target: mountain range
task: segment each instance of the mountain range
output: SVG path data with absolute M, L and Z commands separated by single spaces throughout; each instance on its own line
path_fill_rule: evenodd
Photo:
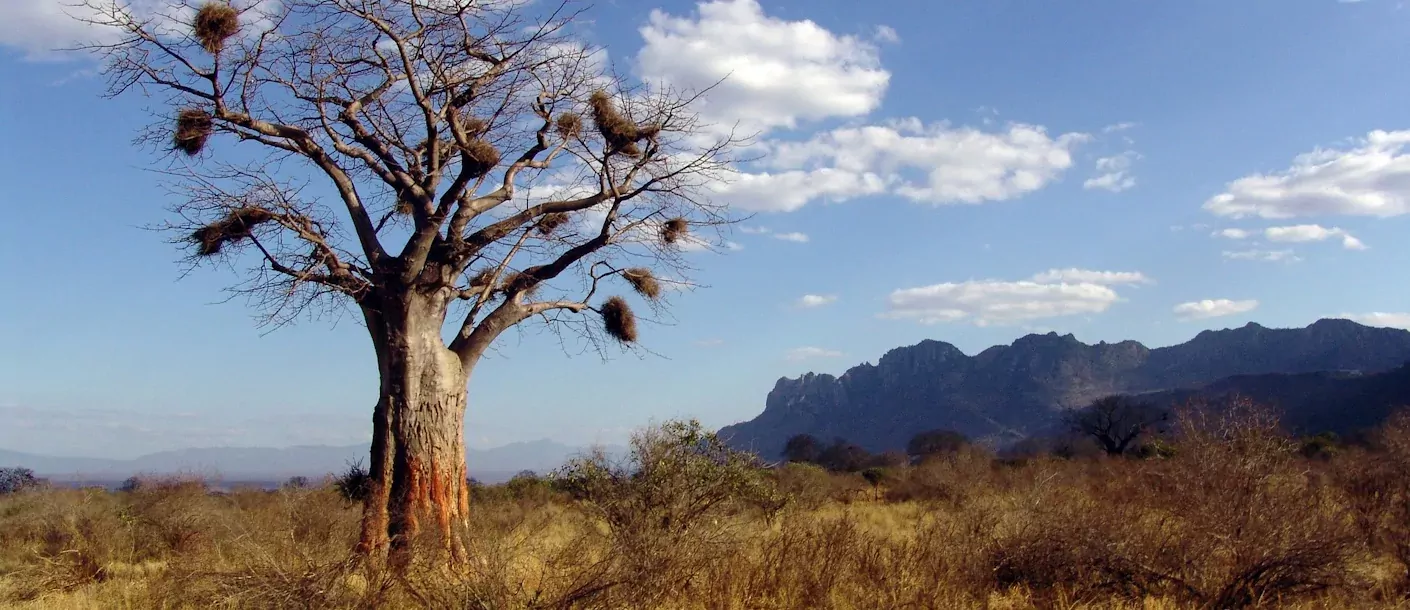
M 1066 410 L 1080 407 L 1103 395 L 1142 393 L 1166 401 L 1238 392 L 1293 406 L 1293 425 L 1335 430 L 1379 420 L 1396 400 L 1410 401 L 1410 370 L 1381 374 L 1410 362 L 1410 330 L 1368 327 L 1346 319 L 1322 319 L 1304 328 L 1274 329 L 1251 323 L 1239 328 L 1202 332 L 1186 343 L 1153 349 L 1134 341 L 1090 345 L 1057 333 L 1027 335 L 1006 346 L 994 346 L 971 357 L 949 343 L 931 340 L 887 352 L 876 364 L 861 364 L 838 376 L 808 373 L 799 378 L 781 378 L 766 398 L 764 411 L 754 419 L 722 428 L 720 433 L 734 445 L 768 456 L 778 455 L 788 437 L 805 432 L 826 440 L 841 437 L 874 451 L 901 448 L 917 432 L 944 427 L 999 446 L 1052 426 Z M 1384 403 L 1353 415 L 1337 410 L 1353 396 L 1363 401 Z
M 292 476 L 320 477 L 326 474 L 344 472 L 353 463 L 368 464 L 369 448 L 365 445 L 342 446 L 299 446 L 283 448 L 233 447 L 188 449 L 155 453 L 128 460 L 45 456 L 0 450 L 0 467 L 20 466 L 32 469 L 38 475 L 61 481 L 114 482 L 138 474 L 194 474 L 231 481 L 281 481 Z M 547 440 L 514 443 L 485 450 L 467 449 L 467 462 L 470 476 L 486 482 L 503 481 L 523 470 L 534 470 L 541 473 L 557 468 L 570 458 L 584 452 L 587 448 L 570 446 Z M 609 445 L 603 449 L 610 454 L 618 454 L 626 450 Z

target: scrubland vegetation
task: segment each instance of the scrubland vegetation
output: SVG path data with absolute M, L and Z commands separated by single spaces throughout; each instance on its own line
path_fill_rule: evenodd
M 801 462 L 770 466 L 728 449 L 693 422 L 670 423 L 638 433 L 629 458 L 618 464 L 601 455 L 588 455 L 547 476 L 522 475 L 503 485 L 473 487 L 469 525 L 458 534 L 467 559 L 457 563 L 430 554 L 399 570 L 361 562 L 353 554 L 360 514 L 355 481 L 293 482 L 282 489 L 213 493 L 198 479 L 143 480 L 118 491 L 24 487 L 0 496 L 0 603 L 22 608 L 1166 608 L 1406 608 L 1410 575 L 1410 416 L 1397 417 L 1359 446 L 1293 439 L 1281 433 L 1269 412 L 1244 403 L 1213 410 L 1189 410 L 1176 416 L 1160 451 L 1064 458 L 1051 455 L 1002 459 L 964 443 L 938 442 L 916 462 L 844 474 Z

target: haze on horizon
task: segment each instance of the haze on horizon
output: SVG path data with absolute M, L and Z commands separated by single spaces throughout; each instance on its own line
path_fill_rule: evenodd
M 1410 84 L 1402 77 L 1410 15 L 1394 0 L 1136 4 L 1115 1 L 1045 4 L 896 2 L 877 7 L 846 2 L 719 2 L 601 3 L 574 33 L 619 69 L 649 82 L 701 88 L 723 78 L 704 111 L 714 121 L 757 131 L 760 156 L 718 198 L 754 217 L 732 231 L 728 252 L 692 254 L 701 289 L 674 295 L 669 318 L 643 328 L 644 353 L 619 353 L 605 363 L 548 333 L 510 332 L 472 379 L 466 441 L 480 448 L 545 438 L 572 445 L 621 442 L 630 429 L 657 420 L 686 415 L 715 428 L 755 416 L 775 379 L 808 371 L 834 372 L 930 337 L 973 353 L 1030 332 L 1072 333 L 1083 342 L 1138 340 L 1152 347 L 1182 342 L 1204 329 L 1243 326 L 1295 327 L 1326 317 L 1347 317 L 1372 325 L 1410 328 L 1410 286 L 1394 281 L 1410 251 L 1403 232 L 1410 207 Z M 0 5 L 0 134 L 7 143 L 0 167 L 8 191 L 0 247 L 11 288 L 0 301 L 0 448 L 31 453 L 117 458 L 191 446 L 349 445 L 367 440 L 377 378 L 369 344 L 351 315 L 310 320 L 266 334 L 240 300 L 220 304 L 229 274 L 204 269 L 182 279 L 174 247 L 141 226 L 162 221 L 167 197 L 149 170 L 155 156 L 130 142 L 147 117 L 140 99 L 105 100 L 91 59 L 52 50 L 99 34 L 64 15 L 59 0 L 14 0 Z

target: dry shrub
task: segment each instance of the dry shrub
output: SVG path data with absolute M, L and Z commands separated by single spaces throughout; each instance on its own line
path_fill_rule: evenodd
M 662 224 L 661 231 L 661 237 L 664 242 L 668 244 L 675 244 L 688 233 L 688 222 L 683 218 L 676 217 L 669 220 Z
M 798 462 L 790 462 L 775 470 L 774 475 L 777 487 L 790 500 L 790 504 L 803 510 L 816 510 L 825 504 L 832 496 L 832 476 L 823 468 L 814 464 Z
M 214 125 L 212 116 L 203 109 L 195 108 L 185 108 L 178 113 L 175 129 L 173 135 L 173 148 L 180 150 L 189 156 L 198 155 L 204 148 L 213 132 Z
M 161 559 L 173 553 L 181 554 L 199 550 L 209 543 L 217 501 L 211 495 L 205 481 L 194 477 L 170 477 L 145 480 L 140 487 L 127 495 L 124 515 L 136 525 L 137 557 L 144 559 Z
M 636 292 L 645 298 L 654 300 L 659 298 L 662 294 L 662 287 L 649 268 L 638 268 L 624 270 L 621 275 L 632 287 Z
M 617 295 L 606 300 L 600 308 L 600 314 L 603 319 L 605 331 L 616 340 L 623 343 L 631 343 L 637 341 L 638 335 L 635 316 L 626 301 Z
M 1410 411 L 1403 411 L 1391 417 L 1373 436 L 1371 446 L 1339 460 L 1334 471 L 1335 480 L 1345 493 L 1347 506 L 1368 548 L 1393 559 L 1398 573 L 1392 586 L 1402 595 L 1410 595 L 1410 475 Z
M 903 475 L 889 485 L 885 497 L 891 501 L 916 501 L 938 504 L 960 509 L 973 494 L 984 491 L 994 468 L 992 455 L 980 448 L 974 447 L 964 447 L 951 453 L 932 455 L 920 463 L 903 471 Z
M 20 600 L 47 597 L 105 581 L 109 578 L 109 567 L 131 543 L 123 524 L 102 492 L 78 491 L 61 491 L 31 507 L 43 510 L 39 519 L 24 528 L 23 541 L 14 540 L 29 549 L 31 562 L 15 569 L 18 586 L 13 595 Z
M 204 49 L 213 54 L 219 53 L 224 47 L 226 41 L 239 32 L 239 12 L 226 2 L 217 0 L 206 3 L 197 11 L 193 25 L 194 35 Z
M 210 256 L 216 254 L 228 243 L 236 243 L 251 236 L 254 228 L 261 224 L 274 220 L 273 213 L 258 207 L 242 207 L 233 209 L 222 219 L 202 227 L 193 232 L 189 239 L 196 244 L 198 256 Z
M 599 451 L 571 461 L 555 475 L 587 517 L 605 524 L 604 543 L 609 550 L 602 559 L 600 580 L 610 584 L 585 597 L 630 600 L 634 607 L 660 607 L 661 602 L 672 599 L 689 599 L 693 589 L 702 585 L 701 575 L 731 556 L 746 539 L 750 519 L 771 519 L 785 503 L 755 456 L 730 449 L 720 438 L 693 420 L 669 422 L 637 432 L 631 439 L 629 456 L 622 462 L 615 462 Z

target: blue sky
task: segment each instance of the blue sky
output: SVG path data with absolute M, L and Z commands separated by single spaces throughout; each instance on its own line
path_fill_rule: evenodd
M 1410 286 L 1402 278 L 1410 207 L 1410 115 L 1410 13 L 1393 0 L 990 2 L 643 2 L 620 0 L 597 5 L 577 34 L 605 50 L 617 68 L 654 81 L 696 87 L 731 73 L 703 112 L 756 128 L 765 157 L 719 190 L 719 199 L 754 217 L 726 236 L 738 249 L 691 255 L 702 289 L 673 297 L 670 324 L 643 328 L 644 354 L 566 356 L 553 336 L 532 328 L 508 334 L 472 378 L 467 442 L 482 447 L 546 437 L 568 443 L 619 442 L 632 427 L 668 417 L 693 416 L 715 427 L 755 416 L 776 379 L 811 371 L 835 373 L 926 337 L 951 342 L 970 354 L 1029 332 L 1070 332 L 1085 341 L 1136 339 L 1153 346 L 1182 342 L 1203 329 L 1244 325 L 1301 326 L 1325 316 L 1349 316 L 1380 325 L 1410 327 Z M 352 318 L 310 320 L 266 334 L 241 302 L 219 303 L 232 275 L 207 269 L 182 278 L 176 249 L 142 226 L 163 220 L 168 199 L 149 170 L 157 157 L 131 142 L 156 106 L 137 96 L 107 101 L 91 60 L 48 51 L 92 32 L 62 17 L 58 0 L 9 0 L 0 9 L 0 180 L 5 184 L 0 263 L 8 276 L 0 301 L 0 449 L 118 458 L 184 446 L 346 444 L 366 439 L 377 380 L 370 344 Z

